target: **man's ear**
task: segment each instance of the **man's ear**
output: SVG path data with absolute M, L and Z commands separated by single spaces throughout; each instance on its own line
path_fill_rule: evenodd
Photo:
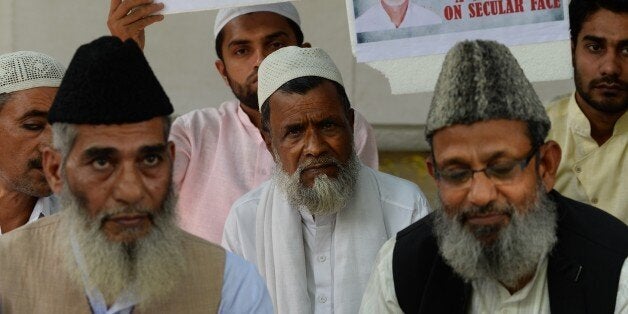
M 215 65 L 217 70 L 223 79 L 223 80 L 228 87 L 229 85 L 229 83 L 227 75 L 226 67 L 224 63 L 221 59 L 219 59 L 215 61 Z
M 272 141 L 270 133 L 270 131 L 262 128 L 261 130 L 260 128 L 260 132 L 265 143 L 267 149 L 270 153 L 273 158 L 273 159 L 276 163 L 275 157 L 275 155 L 273 152 L 272 145 Z
M 63 186 L 63 182 L 61 173 L 62 165 L 62 159 L 60 153 L 51 147 L 44 147 L 42 154 L 42 165 L 44 174 L 49 185 L 51 189 L 55 194 L 61 192 Z
M 350 108 L 348 114 L 349 125 L 352 133 L 354 132 L 354 126 L 355 116 L 355 112 L 353 108 Z
M 430 157 L 429 155 L 426 160 L 426 164 L 428 171 L 429 174 L 435 179 L 436 179 L 435 174 L 435 169 L 433 157 L 430 153 Z
M 309 42 L 305 42 L 299 46 L 302 48 L 310 48 L 312 47 L 310 43 Z
M 173 162 L 174 162 L 175 158 L 175 147 L 176 149 L 175 144 L 173 141 L 168 141 L 167 145 L 167 149 L 170 157 Z
M 558 143 L 554 141 L 549 141 L 540 147 L 540 158 L 538 162 L 538 173 L 548 193 L 552 189 L 555 183 L 557 170 L 561 159 L 561 149 Z

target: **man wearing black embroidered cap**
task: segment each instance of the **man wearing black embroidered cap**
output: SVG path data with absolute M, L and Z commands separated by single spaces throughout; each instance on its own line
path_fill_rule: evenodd
M 63 213 L 37 222 L 3 237 L 0 247 L 0 313 L 114 313 L 162 312 L 173 313 L 238 312 L 273 312 L 266 288 L 252 265 L 212 244 L 181 231 L 175 224 L 171 180 L 174 144 L 167 141 L 173 107 L 136 43 L 130 40 L 123 42 L 114 37 L 103 37 L 79 48 L 70 64 L 49 113 L 53 131 L 53 148 L 46 149 L 43 154 L 44 171 L 51 188 L 59 197 Z M 43 263 L 57 266 L 52 273 Z

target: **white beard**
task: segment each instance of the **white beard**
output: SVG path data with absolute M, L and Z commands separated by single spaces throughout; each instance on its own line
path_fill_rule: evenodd
M 342 165 L 336 159 L 324 157 L 309 160 L 304 164 L 299 166 L 292 175 L 289 174 L 283 170 L 283 166 L 276 151 L 275 158 L 277 162 L 272 180 L 277 184 L 280 189 L 286 193 L 290 205 L 294 207 L 304 206 L 312 215 L 316 216 L 333 214 L 339 211 L 346 206 L 353 195 L 360 168 L 360 164 L 355 153 L 351 153 L 346 165 Z M 314 184 L 311 188 L 305 187 L 300 181 L 300 174 L 304 168 L 311 164 L 325 163 L 328 162 L 334 162 L 339 167 L 338 178 L 330 178 L 326 175 L 322 175 L 316 178 Z
M 174 208 L 175 200 L 171 188 L 166 199 L 160 208 L 153 212 L 153 225 L 149 234 L 131 244 L 118 243 L 109 241 L 101 229 L 101 220 L 104 215 L 111 212 L 141 210 L 136 208 L 114 209 L 102 211 L 96 218 L 89 217 L 86 209 L 80 201 L 69 189 L 66 184 L 60 196 L 60 202 L 66 216 L 63 222 L 63 229 L 67 231 L 68 238 L 73 235 L 84 261 L 84 267 L 88 274 L 90 283 L 101 292 L 109 304 L 113 303 L 125 289 L 131 289 L 135 295 L 144 303 L 161 297 L 170 292 L 185 270 L 185 260 L 182 254 L 180 230 L 176 226 L 174 216 Z M 74 279 L 80 286 L 84 285 L 82 275 L 78 267 L 71 247 L 68 245 L 65 251 L 67 265 Z
M 550 252 L 557 240 L 556 235 L 556 205 L 545 192 L 544 188 L 539 184 L 535 201 L 531 202 L 526 210 L 517 209 L 510 205 L 496 210 L 509 212 L 511 216 L 510 223 L 499 231 L 498 239 L 490 245 L 486 245 L 479 241 L 471 230 L 461 223 L 460 219 L 463 212 L 493 210 L 497 208 L 476 208 L 461 210 L 454 210 L 459 214 L 449 219 L 442 208 L 442 204 L 437 204 L 435 212 L 434 228 L 441 254 L 446 262 L 464 279 L 468 281 L 483 278 L 491 278 L 500 282 L 507 287 L 516 287 L 522 278 L 528 275 L 533 274 L 541 258 Z M 491 226 L 474 231 L 479 235 L 486 232 L 491 232 Z

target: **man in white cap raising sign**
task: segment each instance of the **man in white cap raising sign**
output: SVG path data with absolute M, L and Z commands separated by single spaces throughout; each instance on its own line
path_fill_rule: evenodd
M 178 207 L 181 225 L 185 230 L 213 242 L 220 242 L 225 220 L 234 201 L 269 178 L 272 172 L 273 160 L 260 134 L 260 117 L 257 99 L 257 71 L 260 64 L 267 55 L 280 48 L 288 46 L 308 46 L 301 31 L 299 14 L 291 2 L 223 9 L 218 11 L 214 28 L 216 54 L 219 59 L 215 62 L 216 68 L 237 99 L 222 103 L 219 108 L 209 107 L 191 112 L 178 118 L 172 126 L 171 139 L 177 147 L 173 181 L 179 191 Z M 108 23 L 112 34 L 123 39 L 130 38 L 143 42 L 143 17 L 149 17 L 152 22 L 160 19 L 150 15 L 161 9 L 161 4 L 148 4 L 151 0 L 112 0 L 112 9 Z M 354 122 L 355 152 L 365 165 L 377 169 L 378 165 L 377 149 L 371 127 L 361 115 L 356 112 Z M 139 5 L 138 9 L 127 16 L 128 11 Z
M 355 115 L 344 89 L 340 73 L 328 55 L 320 48 L 285 47 L 269 55 L 260 65 L 258 99 L 261 105 L 261 119 L 264 139 L 277 164 L 272 179 L 236 200 L 225 225 L 223 246 L 257 265 L 259 271 L 265 279 L 276 309 L 280 313 L 356 313 L 378 249 L 390 236 L 428 213 L 429 209 L 426 199 L 415 184 L 377 171 L 363 165 L 355 154 L 352 123 Z
M 51 193 L 42 171 L 41 159 L 42 148 L 51 142 L 51 131 L 47 121 L 47 114 L 65 71 L 64 67 L 52 57 L 37 52 L 25 51 L 16 52 L 0 55 L 0 234 L 6 233 L 29 222 L 54 213 L 57 207 L 54 198 L 48 197 Z

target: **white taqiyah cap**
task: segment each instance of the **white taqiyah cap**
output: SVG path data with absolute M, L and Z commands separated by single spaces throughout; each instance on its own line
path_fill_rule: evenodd
M 258 70 L 258 102 L 260 106 L 260 111 L 264 102 L 280 87 L 287 82 L 300 77 L 311 76 L 317 76 L 331 80 L 343 85 L 341 74 L 329 55 L 322 48 L 302 48 L 295 46 L 290 46 L 279 49 L 267 56 L 262 62 Z
M 51 57 L 41 53 L 29 51 L 19 51 L 0 55 L 0 93 L 7 93 L 39 87 L 59 87 L 65 71 L 65 67 Z
M 226 24 L 235 18 L 245 14 L 257 12 L 272 12 L 283 16 L 293 21 L 300 26 L 300 18 L 296 9 L 292 3 L 288 2 L 281 3 L 268 4 L 249 6 L 220 9 L 217 14 L 214 27 L 214 37 L 217 37 L 219 33 Z

